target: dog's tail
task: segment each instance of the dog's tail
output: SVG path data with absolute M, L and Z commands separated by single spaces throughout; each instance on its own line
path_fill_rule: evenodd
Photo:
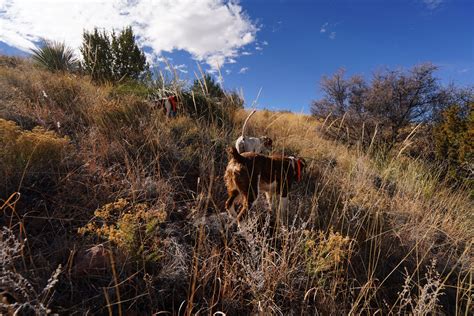
M 245 158 L 245 157 L 242 156 L 235 147 L 231 146 L 227 149 L 229 155 L 229 159 L 234 159 L 238 162 L 242 164 L 244 164 L 247 162 Z
M 245 136 L 245 132 L 247 123 L 250 118 L 256 111 L 257 110 L 253 110 L 248 116 L 245 121 L 243 125 L 242 131 L 242 135 L 240 136 L 244 137 Z

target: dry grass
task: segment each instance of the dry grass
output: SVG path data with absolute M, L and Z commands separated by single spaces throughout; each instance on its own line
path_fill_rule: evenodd
M 215 314 L 366 314 L 469 314 L 473 312 L 472 296 L 474 223 L 472 201 L 462 188 L 454 191 L 424 164 L 397 153 L 387 159 L 322 138 L 317 130 L 325 124 L 305 115 L 260 111 L 251 119 L 247 134 L 274 138 L 275 151 L 303 156 L 309 165 L 302 182 L 296 186 L 290 196 L 292 217 L 288 228 L 276 228 L 264 202 L 261 198 L 240 228 L 231 225 L 223 206 L 226 197 L 222 177 L 227 160 L 225 150 L 240 134 L 247 111 L 213 105 L 200 117 L 183 114 L 173 120 L 166 119 L 161 111 L 140 96 L 123 94 L 118 98 L 111 87 L 93 86 L 87 78 L 64 74 L 52 74 L 32 68 L 27 62 L 0 58 L 0 140 L 5 143 L 0 151 L 5 157 L 14 157 L 19 135 L 37 135 L 45 143 L 33 161 L 37 169 L 2 162 L 0 171 L 21 173 L 26 180 L 19 186 L 2 180 L 4 200 L 19 190 L 10 200 L 1 202 L 0 225 L 8 228 L 24 246 L 14 265 L 15 272 L 27 279 L 33 288 L 42 288 L 60 263 L 65 267 L 54 288 L 50 287 L 44 306 L 61 313 L 130 313 Z M 87 249 L 100 243 L 104 250 L 106 268 L 78 274 L 76 265 Z M 0 283 L 3 298 L 12 290 Z M 207 113 L 217 107 L 223 112 L 215 116 Z M 46 175 L 38 178 L 38 170 Z

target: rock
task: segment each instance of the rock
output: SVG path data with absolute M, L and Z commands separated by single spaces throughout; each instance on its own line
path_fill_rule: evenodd
M 110 259 L 109 250 L 105 248 L 103 244 L 99 244 L 85 250 L 79 251 L 76 256 L 75 263 L 73 267 L 73 272 L 78 275 L 93 274 L 100 274 L 108 269 L 110 265 Z

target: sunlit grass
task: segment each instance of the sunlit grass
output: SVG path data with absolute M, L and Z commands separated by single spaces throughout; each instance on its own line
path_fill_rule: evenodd
M 474 223 L 472 201 L 464 188 L 454 189 L 444 182 L 437 171 L 422 162 L 398 153 L 381 158 L 373 150 L 367 151 L 357 146 L 349 147 L 323 137 L 320 131 L 325 123 L 305 115 L 282 112 L 259 111 L 250 119 L 247 134 L 253 136 L 267 135 L 274 140 L 274 153 L 294 154 L 305 159 L 308 166 L 302 181 L 290 192 L 290 226 L 277 228 L 264 200 L 260 198 L 239 229 L 232 225 L 223 205 L 227 195 L 222 178 L 227 161 L 225 150 L 239 135 L 248 112 L 234 107 L 205 98 L 199 111 L 187 112 L 183 108 L 176 120 L 166 118 L 161 108 L 133 93 L 117 96 L 111 86 L 94 86 L 87 78 L 68 74 L 54 74 L 33 68 L 26 75 L 27 63 L 12 67 L 0 67 L 0 108 L 1 172 L 20 173 L 25 180 L 20 187 L 2 179 L 6 197 L 20 189 L 16 203 L 1 201 L 0 223 L 12 230 L 25 245 L 17 271 L 33 273 L 35 282 L 44 286 L 59 263 L 68 268 L 59 278 L 58 289 L 48 305 L 54 311 L 65 313 L 75 312 L 116 313 L 127 311 L 142 313 L 210 314 L 221 312 L 228 314 L 430 314 L 446 313 L 469 314 L 472 309 L 472 291 Z M 107 251 L 109 268 L 77 276 L 74 268 L 84 251 L 100 243 Z M 46 181 L 30 168 L 34 165 L 41 172 L 55 175 L 55 181 Z M 30 157 L 28 166 L 13 163 L 20 156 Z

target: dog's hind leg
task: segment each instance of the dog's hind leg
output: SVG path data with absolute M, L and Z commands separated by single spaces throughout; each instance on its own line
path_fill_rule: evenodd
M 258 179 L 256 176 L 255 178 L 251 183 L 248 189 L 248 190 L 247 194 L 244 194 L 244 199 L 242 207 L 237 217 L 237 221 L 240 221 L 241 217 L 247 212 L 250 210 L 253 204 L 257 197 L 258 193 L 259 192 L 255 189 L 258 188 Z
M 235 210 L 235 202 L 234 204 L 235 198 L 239 195 L 239 191 L 237 190 L 232 190 L 229 194 L 229 196 L 225 204 L 226 209 L 230 214 L 232 217 L 236 218 L 237 216 L 237 214 Z

